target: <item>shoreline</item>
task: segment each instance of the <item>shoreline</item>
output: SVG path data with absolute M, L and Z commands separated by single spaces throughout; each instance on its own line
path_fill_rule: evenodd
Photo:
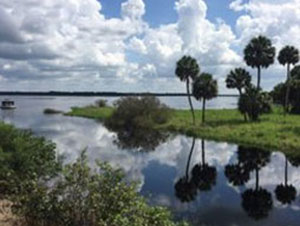
M 260 121 L 256 122 L 244 122 L 243 116 L 235 109 L 224 109 L 208 110 L 206 111 L 207 121 L 205 125 L 200 124 L 201 114 L 202 116 L 201 110 L 195 110 L 196 120 L 196 124 L 194 127 L 191 122 L 191 114 L 189 110 L 172 109 L 171 118 L 167 123 L 159 125 L 155 125 L 154 129 L 200 138 L 216 141 L 248 146 L 275 151 L 280 151 L 289 155 L 300 157 L 300 115 L 290 115 L 284 116 L 279 108 L 274 108 L 272 113 L 263 115 Z M 82 117 L 102 121 L 110 117 L 114 109 L 111 107 L 104 107 L 102 108 L 91 106 L 85 107 L 74 107 L 70 112 L 63 114 L 67 116 Z

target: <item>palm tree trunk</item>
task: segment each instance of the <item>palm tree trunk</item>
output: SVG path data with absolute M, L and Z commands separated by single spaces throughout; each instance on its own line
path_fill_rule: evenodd
M 186 86 L 188 95 L 188 99 L 192 115 L 193 121 L 193 125 L 195 125 L 195 117 L 194 110 L 191 98 L 190 91 L 189 82 L 189 78 L 187 78 L 186 82 Z
M 206 164 L 205 163 L 205 142 L 202 138 L 201 142 L 202 156 L 202 165 Z
M 287 186 L 288 180 L 288 161 L 286 157 L 285 166 L 285 186 Z
M 244 115 L 244 121 L 247 122 L 247 114 L 246 113 L 242 114 Z M 239 87 L 238 90 L 240 97 L 242 96 L 242 91 Z
M 287 87 L 285 99 L 285 104 L 284 109 L 285 107 L 284 111 L 285 115 L 289 112 L 289 101 L 290 85 L 290 64 L 287 64 Z
M 261 75 L 261 68 L 259 65 L 258 67 L 257 70 L 258 68 L 257 81 L 257 88 L 260 89 Z
M 189 158 L 188 156 L 188 161 L 186 169 L 186 177 L 188 180 L 189 172 L 189 168 L 191 159 L 195 144 L 195 140 L 197 139 L 193 138 L 192 145 L 190 151 Z
M 202 112 L 202 123 L 205 123 L 205 108 L 206 100 L 207 99 L 203 98 Z

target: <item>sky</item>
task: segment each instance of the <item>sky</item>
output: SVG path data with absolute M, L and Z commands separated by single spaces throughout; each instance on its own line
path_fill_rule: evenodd
M 264 35 L 270 38 L 278 53 L 280 49 L 286 45 L 300 46 L 300 0 L 137 0 L 0 0 L 0 90 L 23 91 L 47 91 L 51 90 L 70 91 L 171 92 L 185 92 L 185 86 L 175 75 L 176 62 L 184 55 L 189 55 L 197 59 L 202 72 L 211 73 L 218 81 L 220 93 L 233 93 L 237 91 L 226 89 L 224 81 L 229 71 L 237 67 L 244 67 L 251 73 L 254 83 L 256 83 L 256 70 L 249 67 L 243 62 L 243 50 L 251 38 L 260 35 Z M 276 61 L 275 64 L 262 71 L 262 87 L 270 91 L 275 85 L 286 78 L 286 69 Z

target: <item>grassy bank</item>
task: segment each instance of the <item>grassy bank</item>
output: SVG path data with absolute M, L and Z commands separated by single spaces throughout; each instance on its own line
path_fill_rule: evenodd
M 288 154 L 300 156 L 300 116 L 294 115 L 287 115 L 285 118 L 279 108 L 275 108 L 272 114 L 267 114 L 262 116 L 260 122 L 244 122 L 243 117 L 237 110 L 207 110 L 207 122 L 205 125 L 201 125 L 200 120 L 202 114 L 200 110 L 196 111 L 197 124 L 194 127 L 191 123 L 191 115 L 189 110 L 173 110 L 171 118 L 168 123 L 162 125 L 156 126 L 156 129 L 179 133 L 217 141 L 225 141 L 230 143 L 234 143 L 242 145 L 249 145 L 251 146 L 274 150 L 279 150 Z M 91 107 L 87 107 L 85 108 L 74 108 L 66 115 L 91 118 L 99 120 L 106 120 L 112 113 L 114 108 L 108 107 L 103 108 Z

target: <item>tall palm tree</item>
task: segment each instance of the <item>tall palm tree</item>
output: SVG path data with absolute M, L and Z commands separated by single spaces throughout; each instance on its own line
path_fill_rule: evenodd
M 232 89 L 236 88 L 238 91 L 241 96 L 242 94 L 242 92 L 245 87 L 249 86 L 249 85 L 251 81 L 251 77 L 249 73 L 245 69 L 241 68 L 237 68 L 235 69 L 230 71 L 230 72 L 227 76 L 226 80 L 226 84 L 227 88 Z
M 257 88 L 260 89 L 261 73 L 261 69 L 263 68 L 267 68 L 272 64 L 274 63 L 275 51 L 275 47 L 272 46 L 272 44 L 271 40 L 263 36 L 259 36 L 254 38 L 249 42 L 249 43 L 244 50 L 244 59 L 247 65 L 252 67 L 253 68 L 257 68 Z
M 202 123 L 206 122 L 205 121 L 205 110 L 206 100 L 209 100 L 217 96 L 218 95 L 218 91 L 217 80 L 214 80 L 212 75 L 208 73 L 202 73 L 201 75 L 194 80 L 193 87 L 193 96 L 198 100 L 202 100 L 203 104 L 202 109 Z
M 195 117 L 194 110 L 191 98 L 190 91 L 190 80 L 194 80 L 196 77 L 200 72 L 200 68 L 196 60 L 196 59 L 193 58 L 189 56 L 183 56 L 177 63 L 175 72 L 177 76 L 178 77 L 179 77 L 181 81 L 185 81 L 186 82 L 186 86 L 188 97 L 189 104 L 190 106 L 193 119 L 193 124 L 195 124 Z
M 299 62 L 299 50 L 292 46 L 285 46 L 280 52 L 278 58 L 279 63 L 285 66 L 286 64 L 287 66 L 287 79 L 286 81 L 287 85 L 287 89 L 285 97 L 285 112 L 286 114 L 289 110 L 289 102 L 290 84 L 290 68 L 291 64 L 294 65 Z

